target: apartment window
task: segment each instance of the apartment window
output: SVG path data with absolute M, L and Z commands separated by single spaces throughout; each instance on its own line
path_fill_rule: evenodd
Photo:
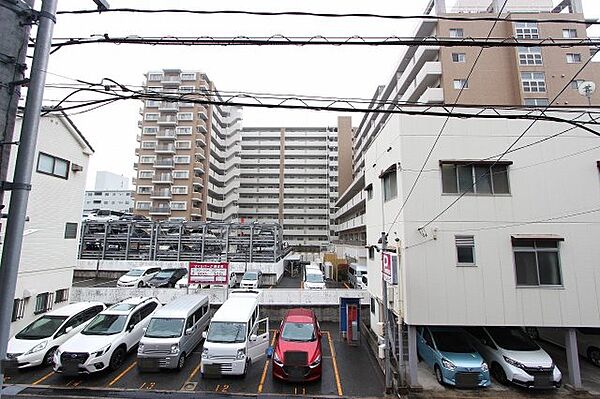
M 160 106 L 161 102 L 157 100 L 146 100 L 146 107 L 150 107 L 155 108 Z
M 512 162 L 475 162 L 464 161 L 460 162 L 450 161 L 441 161 L 442 187 L 442 193 L 449 194 L 469 193 L 485 195 L 504 194 L 509 194 L 508 167 Z
M 189 121 L 193 120 L 193 113 L 178 113 L 177 115 L 177 119 L 181 121 Z
M 180 76 L 181 80 L 186 81 L 192 80 L 196 80 L 196 73 L 181 73 Z
M 566 56 L 567 63 L 581 63 L 582 58 L 580 53 L 568 53 Z
M 150 164 L 154 163 L 155 157 L 156 156 L 140 156 L 140 161 L 138 161 L 142 164 Z
M 546 92 L 545 74 L 542 72 L 522 72 L 521 76 L 523 91 L 526 92 Z
M 156 146 L 156 141 L 142 141 L 141 144 L 141 148 L 146 149 L 154 149 Z
M 193 93 L 195 91 L 195 87 L 193 86 L 180 86 L 179 88 L 179 92 L 184 93 Z
M 474 236 L 459 235 L 455 236 L 455 240 L 457 259 L 457 266 L 475 266 L 475 247 Z
M 146 113 L 144 119 L 147 121 L 157 121 L 159 118 L 159 113 Z
M 519 47 L 518 50 L 519 57 L 519 61 L 520 65 L 543 65 L 542 56 L 542 52 L 541 47 Z
M 584 80 L 574 80 L 570 82 L 570 85 L 571 89 L 578 90 L 580 86 L 580 85 L 584 83 Z
M 173 178 L 176 179 L 185 179 L 189 178 L 189 171 L 173 171 Z
M 464 36 L 464 30 L 461 28 L 452 28 L 449 30 L 450 38 L 463 38 Z
M 172 201 L 171 204 L 171 209 L 174 210 L 186 210 L 187 203 L 183 201 L 179 202 L 175 201 Z
M 516 23 L 515 27 L 516 33 L 516 37 L 522 39 L 539 39 L 539 32 L 538 28 L 537 23 L 533 22 L 527 22 L 525 23 Z
M 54 298 L 54 293 L 45 292 L 47 293 L 38 294 L 36 297 L 36 301 L 35 305 L 34 314 L 39 314 L 44 313 L 52 309 Z
M 524 105 L 534 107 L 545 107 L 549 105 L 549 100 L 546 98 L 528 98 L 524 99 Z
M 452 53 L 452 61 L 455 63 L 465 63 L 466 61 L 466 54 L 464 53 Z
M 515 263 L 517 286 L 558 286 L 562 285 L 562 281 L 559 252 L 559 242 L 563 239 L 525 239 L 512 237 L 512 241 Z
M 77 237 L 78 223 L 68 222 L 65 225 L 64 239 L 76 239 Z
M 143 133 L 146 134 L 155 135 L 158 131 L 158 127 L 144 127 L 143 129 Z
M 191 108 L 194 107 L 195 104 L 191 102 L 179 102 L 179 107 L 187 108 Z
M 153 186 L 138 186 L 137 190 L 138 194 L 150 194 L 152 191 Z
M 12 312 L 11 321 L 13 322 L 21 319 L 24 317 L 24 313 L 27 300 L 28 299 L 22 299 L 16 298 L 18 299 L 14 299 Z
M 148 81 L 161 81 L 163 76 L 163 74 L 161 73 L 149 73 L 148 76 Z
M 577 38 L 577 30 L 575 29 L 564 29 L 562 30 L 563 34 L 563 38 Z
M 176 141 L 175 146 L 178 149 L 191 149 L 191 141 Z
M 373 197 L 373 188 L 372 184 L 369 184 L 365 189 L 367 196 L 367 200 L 371 200 Z
M 172 189 L 172 193 L 175 194 L 187 194 L 188 192 L 188 187 L 186 186 L 173 186 Z
M 69 297 L 69 289 L 67 288 L 63 289 L 61 289 L 56 291 L 55 294 L 55 299 L 54 303 L 60 303 L 68 301 Z
M 188 155 L 186 156 L 174 156 L 174 163 L 177 164 L 189 164 L 190 162 L 190 156 Z
M 192 128 L 191 126 L 188 126 L 184 127 L 176 127 L 176 134 L 179 135 L 191 135 L 192 133 Z
M 383 185 L 383 189 L 384 201 L 388 201 L 393 199 L 397 197 L 397 178 L 396 165 L 394 165 L 386 171 L 380 177 L 383 181 L 382 180 Z
M 68 175 L 69 167 L 70 162 L 64 159 L 60 158 L 44 153 L 40 152 L 38 156 L 37 172 L 65 179 L 68 179 Z
M 138 178 L 144 179 L 145 178 L 152 178 L 154 175 L 154 171 L 139 171 Z
M 368 249 L 368 253 L 370 261 L 375 259 L 375 247 L 373 246 L 369 246 Z
M 137 201 L 136 204 L 136 209 L 141 210 L 148 210 L 150 209 L 151 203 L 147 201 Z
M 453 85 L 454 89 L 458 90 L 463 89 L 468 89 L 469 87 L 468 80 L 464 79 L 456 79 L 453 81 Z

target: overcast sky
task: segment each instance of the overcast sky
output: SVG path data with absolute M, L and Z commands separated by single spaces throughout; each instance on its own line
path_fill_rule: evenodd
M 125 84 L 141 85 L 146 71 L 167 68 L 204 71 L 220 90 L 281 93 L 343 97 L 371 98 L 377 86 L 388 82 L 402 52 L 403 47 L 279 47 L 210 47 L 146 46 L 100 44 L 65 47 L 51 56 L 48 71 L 62 76 L 48 75 L 47 83 L 70 82 L 63 77 L 98 82 L 106 76 Z M 232 36 L 236 35 L 265 36 L 280 34 L 291 36 L 327 35 L 332 36 L 407 36 L 414 32 L 416 22 L 412 20 L 399 21 L 351 18 L 340 19 L 297 17 L 209 16 L 169 14 L 104 13 L 89 15 L 59 15 L 53 37 L 86 37 L 94 34 L 154 36 Z M 93 187 L 96 170 L 106 170 L 132 177 L 140 107 L 140 101 L 122 101 L 84 114 L 72 116 L 74 121 L 95 149 L 88 171 L 88 188 Z M 317 0 L 306 0 L 302 2 L 275 0 L 246 1 L 240 0 L 199 1 L 151 0 L 109 0 L 112 9 L 125 7 L 154 9 L 169 8 L 252 10 L 263 11 L 363 12 L 402 15 L 421 14 L 428 0 Z M 263 110 L 252 108 L 244 108 L 244 126 L 335 126 L 338 114 L 312 111 Z M 93 8 L 93 0 L 59 0 L 59 10 Z M 600 0 L 582 0 L 587 18 L 600 18 Z M 46 89 L 45 98 L 57 100 L 67 93 Z M 600 36 L 600 29 L 592 29 L 587 32 L 593 36 Z M 361 115 L 353 114 L 353 124 L 359 124 Z M 76 99 L 90 98 L 84 94 Z

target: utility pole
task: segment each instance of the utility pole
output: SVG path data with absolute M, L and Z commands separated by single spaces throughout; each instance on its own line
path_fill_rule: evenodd
M 38 26 L 28 92 L 22 126 L 13 182 L 10 184 L 11 194 L 9 212 L 0 266 L 0 384 L 3 381 L 7 347 L 10 331 L 11 318 L 21 253 L 28 201 L 35 155 L 47 66 L 50 52 L 57 5 L 57 0 L 43 0 L 41 10 L 38 14 Z
M 392 337 L 390 336 L 389 321 L 389 306 L 387 288 L 387 282 L 385 278 L 385 274 L 383 272 L 383 265 L 385 253 L 387 249 L 387 234 L 382 231 L 381 238 L 381 250 L 382 280 L 382 290 L 383 310 L 384 314 L 383 321 L 383 333 L 385 349 L 384 347 L 385 359 L 384 358 L 385 385 L 385 393 L 389 395 L 392 391 L 392 383 L 391 360 L 390 358 L 391 354 L 390 345 L 392 341 Z
M 0 182 L 7 181 L 8 168 L 11 151 L 13 144 L 13 136 L 18 104 L 21 94 L 21 86 L 26 82 L 25 77 L 27 48 L 32 22 L 32 8 L 35 0 L 0 0 L 0 52 Z M 0 205 L 4 204 L 4 189 L 0 186 Z

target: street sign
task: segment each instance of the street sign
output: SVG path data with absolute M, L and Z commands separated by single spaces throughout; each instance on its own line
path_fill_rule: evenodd
M 229 267 L 229 262 L 190 262 L 189 267 L 188 284 L 201 284 L 224 285 L 228 285 Z
M 384 279 L 388 284 L 397 284 L 397 258 L 396 254 L 389 252 L 382 252 L 382 271 Z

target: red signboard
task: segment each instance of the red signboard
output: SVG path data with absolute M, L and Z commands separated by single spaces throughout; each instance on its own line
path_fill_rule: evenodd
M 229 262 L 190 262 L 189 267 L 188 284 L 201 284 L 224 285 L 228 285 L 228 276 Z
M 382 252 L 382 271 L 384 280 L 389 284 L 397 284 L 397 274 L 396 272 L 397 258 L 395 254 L 388 252 Z

